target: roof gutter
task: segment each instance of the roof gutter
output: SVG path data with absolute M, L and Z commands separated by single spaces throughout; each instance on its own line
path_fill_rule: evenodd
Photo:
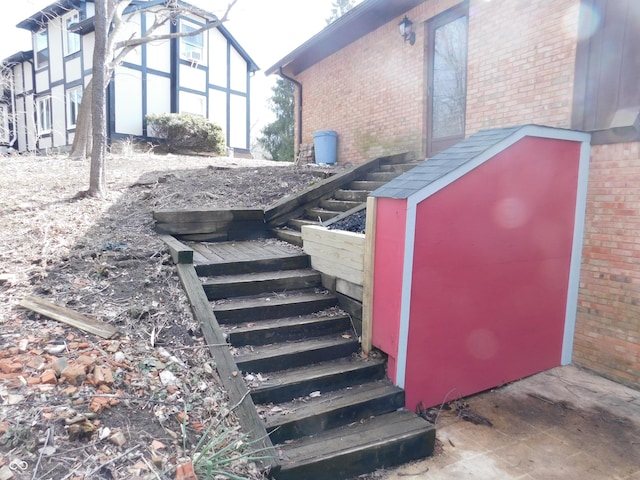
M 302 142 L 302 98 L 303 88 L 302 84 L 295 79 L 285 74 L 281 65 L 278 70 L 278 75 L 287 80 L 293 83 L 297 87 L 298 97 L 297 102 L 298 106 L 297 113 L 297 145 L 294 145 L 294 150 L 299 149 Z

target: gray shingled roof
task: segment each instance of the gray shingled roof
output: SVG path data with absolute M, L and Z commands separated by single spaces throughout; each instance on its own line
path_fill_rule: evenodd
M 477 157 L 488 149 L 503 141 L 525 126 L 510 127 L 486 130 L 482 130 L 429 159 L 372 192 L 370 196 L 403 199 L 411 196 L 435 181 L 448 174 Z

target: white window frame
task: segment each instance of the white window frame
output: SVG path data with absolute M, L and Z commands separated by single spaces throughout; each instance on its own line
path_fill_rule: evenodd
M 183 108 L 182 104 L 187 102 L 181 102 L 180 114 L 188 114 L 201 117 L 206 117 L 206 97 L 202 95 L 197 95 L 197 99 L 194 98 L 194 106 L 200 111 L 195 111 L 188 108 Z
M 37 123 L 38 135 L 48 134 L 52 132 L 51 100 L 51 96 L 44 96 L 36 99 L 36 115 Z
M 67 125 L 67 129 L 72 129 L 76 127 L 80 106 L 82 100 L 83 92 L 83 86 L 78 86 L 68 89 L 66 93 L 66 103 Z
M 10 141 L 9 122 L 9 106 L 5 104 L 0 104 L 0 142 L 4 143 L 8 143 Z
M 69 30 L 72 25 L 79 23 L 80 19 L 79 12 L 73 11 L 62 18 L 62 21 L 64 33 L 63 37 L 64 49 L 64 55 L 67 56 L 80 51 L 81 45 L 81 40 L 80 35 Z
M 204 31 L 196 35 L 180 37 L 180 58 L 194 63 L 203 64 L 205 63 L 205 42 Z M 184 20 L 180 20 L 180 33 L 187 31 L 186 28 L 190 29 L 191 31 L 200 29 L 203 26 Z M 196 39 L 200 39 L 199 43 Z
M 48 33 L 47 26 L 41 30 L 33 34 L 34 54 L 35 66 L 36 70 L 47 67 L 49 64 L 49 44 Z M 45 51 L 46 53 L 46 61 L 41 61 L 39 53 Z M 43 38 L 45 47 L 40 49 L 38 39 Z

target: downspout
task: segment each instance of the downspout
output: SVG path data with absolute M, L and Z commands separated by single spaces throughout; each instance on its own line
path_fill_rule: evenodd
M 282 67 L 280 65 L 278 73 L 281 77 L 293 83 L 297 88 L 298 94 L 298 98 L 297 105 L 298 103 L 297 120 L 298 131 L 297 134 L 297 142 L 296 149 L 299 153 L 300 146 L 302 143 L 302 98 L 303 88 L 302 84 L 293 78 L 286 75 L 283 71 Z

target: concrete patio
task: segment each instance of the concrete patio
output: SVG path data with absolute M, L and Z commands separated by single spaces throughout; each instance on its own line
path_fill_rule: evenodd
M 436 480 L 474 479 L 581 480 L 640 480 L 640 391 L 634 390 L 572 366 L 566 366 L 550 370 L 500 388 L 464 399 L 472 412 L 489 420 L 493 426 L 477 425 L 460 418 L 454 410 L 442 410 L 437 421 L 438 452 L 432 458 L 383 472 L 377 472 L 366 477 L 370 479 L 403 480 L 423 479 Z

